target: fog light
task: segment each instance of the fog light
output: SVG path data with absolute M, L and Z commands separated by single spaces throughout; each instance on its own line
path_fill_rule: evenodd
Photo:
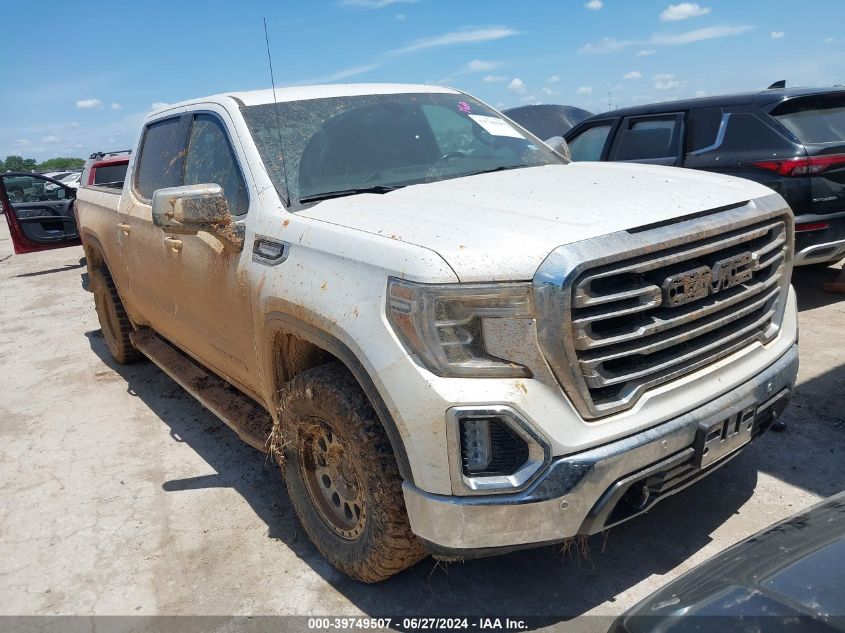
M 484 471 L 489 467 L 491 460 L 491 440 L 489 420 L 484 418 L 470 418 L 462 420 L 461 426 L 462 442 L 464 449 L 465 468 L 468 473 L 475 473 Z
M 477 406 L 451 407 L 446 414 L 447 443 L 450 453 L 449 465 L 453 493 L 457 495 L 474 494 L 493 494 L 512 491 L 523 488 L 551 461 L 551 449 L 544 437 L 536 432 L 514 409 L 504 405 Z

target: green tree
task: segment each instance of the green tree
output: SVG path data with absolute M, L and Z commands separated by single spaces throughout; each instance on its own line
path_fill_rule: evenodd
M 3 166 L 3 171 L 31 171 L 37 169 L 37 164 L 35 160 L 30 158 L 26 159 L 18 155 L 8 155 L 5 160 Z
M 84 164 L 84 159 L 80 158 L 62 157 L 57 157 L 46 160 L 38 165 L 37 168 L 43 171 L 69 169 L 81 169 Z

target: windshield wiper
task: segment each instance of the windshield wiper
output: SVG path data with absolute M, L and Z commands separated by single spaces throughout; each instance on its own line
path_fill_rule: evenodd
M 364 187 L 355 188 L 321 193 L 299 198 L 300 203 L 314 202 L 334 198 L 366 193 L 384 194 L 401 188 L 405 185 L 396 185 L 392 186 L 386 185 L 376 185 Z
M 466 174 L 466 176 L 485 174 L 526 167 L 526 165 L 512 165 L 510 166 L 501 166 L 485 170 L 483 170 Z

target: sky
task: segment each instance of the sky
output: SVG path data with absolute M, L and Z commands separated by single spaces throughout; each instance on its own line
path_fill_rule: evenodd
M 660 0 L 463 0 L 249 0 L 229 1 L 147 0 L 143 2 L 42 0 L 35 2 L 4 1 L 3 22 L 6 26 L 0 39 L 0 68 L 4 97 L 0 102 L 0 158 L 13 153 L 42 160 L 54 156 L 88 156 L 91 152 L 132 148 L 145 114 L 159 105 L 222 92 L 269 88 L 270 80 L 262 19 L 267 18 L 276 85 L 345 82 L 435 83 L 459 88 L 501 109 L 527 103 L 563 103 L 596 112 L 635 104 L 759 89 L 783 78 L 788 85 L 817 86 L 845 83 L 845 3 L 841 0 L 703 0 L 697 3 Z

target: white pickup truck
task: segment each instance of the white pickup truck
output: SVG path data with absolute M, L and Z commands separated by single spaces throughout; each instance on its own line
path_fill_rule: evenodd
M 320 551 L 341 571 L 362 581 L 377 582 L 431 554 L 447 558 L 481 556 L 595 533 L 633 517 L 722 465 L 770 425 L 786 405 L 798 366 L 795 294 L 791 288 L 793 217 L 780 195 L 750 181 L 675 168 L 607 163 L 572 163 L 485 104 L 454 89 L 410 85 L 339 85 L 224 94 L 169 106 L 146 117 L 122 190 L 86 184 L 76 193 L 75 208 L 104 339 L 117 362 L 149 357 L 255 447 L 275 456 L 303 527 Z M 4 200 L 12 227 L 27 202 Z

